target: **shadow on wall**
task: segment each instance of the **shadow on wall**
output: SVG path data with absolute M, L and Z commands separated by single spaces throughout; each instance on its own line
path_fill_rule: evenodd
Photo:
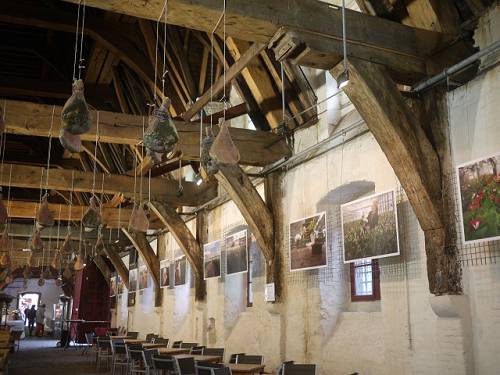
M 319 274 L 318 281 L 318 285 L 320 293 L 320 302 L 319 319 L 321 328 L 323 345 L 329 341 L 334 334 L 340 314 L 346 310 L 349 296 L 349 281 L 348 274 L 344 273 L 346 267 L 343 262 L 342 238 L 341 223 L 340 206 L 345 203 L 355 200 L 361 197 L 375 192 L 375 183 L 371 181 L 362 180 L 364 181 L 353 181 L 342 185 L 328 192 L 323 198 L 319 200 L 316 206 L 318 212 L 326 211 L 327 221 L 327 229 L 328 247 L 327 251 L 328 267 L 318 270 L 311 271 Z

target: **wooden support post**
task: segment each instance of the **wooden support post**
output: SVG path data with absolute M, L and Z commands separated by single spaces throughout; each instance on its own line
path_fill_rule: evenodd
M 129 289 L 129 272 L 118 253 L 110 246 L 104 244 L 103 248 L 105 253 L 113 265 L 116 271 L 120 277 L 127 289 Z
M 284 297 L 283 288 L 283 258 L 280 249 L 285 249 L 284 233 L 283 229 L 285 224 L 283 214 L 283 208 L 282 204 L 283 200 L 282 189 L 282 182 L 283 174 L 280 172 L 274 172 L 264 178 L 266 204 L 273 217 L 274 249 L 275 249 L 273 261 L 266 264 L 266 283 L 274 283 L 275 287 L 275 292 L 276 302 L 283 302 Z
M 268 264 L 273 262 L 274 256 L 274 246 L 273 217 L 271 213 L 249 178 L 238 165 L 227 165 L 221 164 L 218 171 L 215 176 L 239 209 L 254 235 L 265 258 Z
M 109 287 L 110 283 L 111 271 L 108 266 L 104 260 L 101 256 L 102 255 L 95 255 L 92 260 L 100 271 L 103 276 L 103 277 L 108 285 Z
M 123 228 L 122 229 L 123 233 L 127 236 L 133 245 L 136 249 L 141 255 L 148 270 L 152 277 L 154 285 L 155 291 L 155 307 L 161 306 L 162 302 L 162 289 L 160 286 L 160 266 L 159 259 L 154 252 L 147 239 L 145 234 L 141 232 L 131 232 Z
M 149 206 L 154 213 L 158 216 L 163 223 L 169 230 L 186 256 L 191 265 L 196 281 L 196 300 L 204 300 L 206 296 L 206 286 L 204 281 L 203 262 L 203 251 L 200 244 L 179 215 L 172 207 L 158 202 L 149 202 Z
M 443 213 L 441 161 L 433 145 L 427 136 L 419 120 L 405 102 L 396 85 L 391 79 L 385 67 L 369 62 L 352 58 L 349 65 L 350 81 L 344 90 L 363 118 L 385 154 L 407 195 L 425 235 L 426 249 L 428 260 L 428 274 L 430 291 L 435 294 L 461 294 L 461 287 L 456 277 L 460 272 L 452 258 L 445 250 L 446 236 L 444 228 Z M 331 72 L 336 77 L 343 71 L 343 67 L 338 66 Z

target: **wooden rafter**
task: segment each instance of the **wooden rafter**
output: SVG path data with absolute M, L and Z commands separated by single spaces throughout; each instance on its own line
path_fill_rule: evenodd
M 272 262 L 274 255 L 273 217 L 271 213 L 249 178 L 239 166 L 225 165 L 221 165 L 216 175 L 217 180 L 235 203 L 254 235 L 267 262 Z
M 104 279 L 108 285 L 110 284 L 111 272 L 110 268 L 109 267 L 104 260 L 100 255 L 97 255 L 92 258 L 92 260 L 101 273 Z
M 239 150 L 241 157 L 240 164 L 249 165 L 264 166 L 291 155 L 291 152 L 283 138 L 275 134 L 268 132 L 234 128 L 230 128 L 232 138 Z M 7 100 L 0 100 L 0 104 L 4 110 L 7 133 L 47 137 L 50 133 L 52 113 L 52 106 L 38 104 L 26 102 Z M 81 136 L 82 140 L 95 141 L 97 113 L 99 116 L 99 142 L 136 145 L 142 141 L 142 129 L 144 117 L 140 116 L 102 111 L 97 112 L 91 111 L 92 126 L 89 132 Z M 182 152 L 182 159 L 199 161 L 200 149 L 200 138 L 199 129 L 182 121 L 175 121 L 179 136 L 178 150 Z M 55 116 L 52 125 L 52 135 L 58 134 L 61 127 L 59 119 L 62 107 L 55 106 Z
M 49 208 L 55 220 L 70 221 L 80 221 L 88 208 L 87 206 L 53 204 L 49 202 Z M 101 213 L 103 220 L 107 228 L 119 228 L 124 225 L 129 221 L 132 210 L 129 208 L 111 208 L 103 207 Z M 8 215 L 13 218 L 34 219 L 39 206 L 39 202 L 17 201 L 3 202 L 8 209 Z M 160 229 L 159 223 L 153 218 L 151 218 L 150 223 L 151 229 Z M 65 230 L 61 229 L 61 233 L 65 234 Z
M 204 300 L 206 292 L 204 287 L 200 285 L 204 279 L 203 262 L 203 252 L 200 244 L 189 229 L 184 221 L 172 207 L 158 202 L 150 202 L 149 207 L 168 229 L 186 256 L 192 267 L 195 276 L 198 280 L 197 285 L 198 288 L 202 287 L 202 290 L 197 290 L 196 295 L 198 300 Z
M 155 291 L 156 298 L 155 299 L 155 306 L 161 306 L 162 290 L 160 286 L 160 265 L 158 256 L 154 252 L 147 239 L 145 234 L 140 232 L 131 232 L 123 228 L 122 229 L 123 233 L 127 236 L 133 245 L 142 257 L 144 262 L 147 267 L 150 274 L 153 280 Z
M 192 106 L 181 116 L 187 121 L 188 121 L 203 109 L 205 105 L 209 102 L 214 95 L 218 95 L 223 90 L 224 86 L 231 82 L 237 75 L 249 65 L 254 57 L 258 56 L 260 52 L 264 50 L 266 45 L 257 43 L 252 45 L 243 53 L 235 59 L 236 61 L 226 72 L 225 76 L 221 76 Z
M 109 259 L 113 265 L 116 271 L 125 285 L 128 290 L 129 288 L 129 272 L 122 259 L 114 249 L 110 246 L 104 245 L 103 249 L 105 254 Z
M 10 181 L 11 186 L 26 188 L 39 189 L 41 176 L 45 176 L 43 188 L 79 192 L 91 192 L 109 194 L 120 193 L 129 198 L 139 198 L 148 196 L 150 186 L 151 198 L 169 202 L 174 205 L 197 206 L 214 198 L 217 194 L 217 187 L 213 184 L 204 184 L 200 187 L 191 182 L 184 182 L 182 195 L 177 193 L 178 187 L 176 182 L 161 178 L 143 179 L 135 179 L 129 176 L 96 173 L 94 179 L 94 174 L 90 172 L 73 171 L 64 169 L 50 169 L 48 183 L 45 187 L 45 178 L 47 174 L 47 169 L 41 167 L 22 165 L 11 165 L 16 172 L 12 174 Z M 0 174 L 3 181 L 9 181 L 9 173 L 11 164 L 5 164 L 3 170 Z

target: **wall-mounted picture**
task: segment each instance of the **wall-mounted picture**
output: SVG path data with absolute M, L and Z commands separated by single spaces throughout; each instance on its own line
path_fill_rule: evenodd
M 319 268 L 327 266 L 327 255 L 326 257 L 327 241 L 326 212 L 322 212 L 312 216 L 300 219 L 290 223 L 290 271 L 296 271 Z
M 213 278 L 217 278 L 221 276 L 221 241 L 219 240 L 204 245 L 204 279 Z
M 460 211 L 463 242 L 467 244 L 500 239 L 500 153 L 457 166 L 458 184 L 458 188 L 460 196 Z
M 399 243 L 397 219 L 397 209 L 395 195 L 394 190 L 376 194 L 366 197 L 341 205 L 341 213 L 343 244 L 344 262 L 348 263 L 360 260 L 378 258 L 399 255 Z
M 174 262 L 174 286 L 178 286 L 186 284 L 186 273 L 187 269 L 186 258 L 187 257 L 183 256 L 179 258 L 177 258 Z
M 112 276 L 110 279 L 110 297 L 114 297 L 117 293 L 117 278 L 116 276 Z
M 246 272 L 248 271 L 248 257 L 247 234 L 247 230 L 243 230 L 226 237 L 225 239 L 226 261 L 226 272 L 228 275 Z
M 148 288 L 148 283 L 149 275 L 148 271 L 147 266 L 143 265 L 139 267 L 139 282 L 138 280 L 139 286 L 139 290 L 146 289 Z
M 165 260 L 164 260 L 160 262 L 160 286 L 163 287 L 169 287 L 170 285 L 170 262 Z
M 121 276 L 117 276 L 117 283 L 116 281 L 117 289 L 117 294 L 122 294 L 124 290 L 124 284 L 122 279 Z
M 138 269 L 136 268 L 129 270 L 129 292 L 134 292 L 137 290 L 138 276 Z
M 127 306 L 130 307 L 135 306 L 136 294 L 135 292 L 130 292 L 129 294 L 128 292 Z

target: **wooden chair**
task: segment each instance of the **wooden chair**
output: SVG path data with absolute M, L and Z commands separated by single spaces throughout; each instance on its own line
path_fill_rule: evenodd
M 231 354 L 229 362 L 230 364 L 234 364 L 238 362 L 236 362 L 238 356 L 241 355 L 245 355 L 245 353 L 234 353 L 236 354 Z
M 113 353 L 112 362 L 112 374 L 114 375 L 118 366 L 120 369 L 120 375 L 123 369 L 127 370 L 128 364 L 127 356 L 127 352 L 125 343 L 116 340 L 112 342 L 112 355 Z
M 214 372 L 211 374 L 216 375 L 232 375 L 232 372 L 230 368 L 228 367 L 224 367 L 220 368 L 211 370 Z
M 159 336 L 153 333 L 150 333 L 146 335 L 145 340 L 148 343 L 153 343 L 155 338 Z
M 193 357 L 188 357 L 182 358 L 174 357 L 176 367 L 177 375 L 196 375 L 196 371 L 195 362 Z
M 204 346 L 194 346 L 190 348 L 190 354 L 195 355 L 199 355 L 203 354 Z
M 158 337 L 154 339 L 154 343 L 157 344 L 165 345 L 165 347 L 168 346 L 169 340 L 168 338 L 167 338 Z
M 99 371 L 102 360 L 106 360 L 106 368 L 110 367 L 110 362 L 112 359 L 112 351 L 111 342 L 110 338 L 106 337 L 98 337 L 97 340 L 97 368 Z
M 225 349 L 223 348 L 207 348 L 205 347 L 202 354 L 205 355 L 210 355 L 219 356 L 223 359 L 224 359 Z
M 172 348 L 181 348 L 182 342 L 183 341 L 174 341 L 172 345 Z
M 293 364 L 285 364 L 283 367 L 283 375 L 316 375 L 317 373 L 317 366 L 314 364 L 297 364 L 291 363 Z

